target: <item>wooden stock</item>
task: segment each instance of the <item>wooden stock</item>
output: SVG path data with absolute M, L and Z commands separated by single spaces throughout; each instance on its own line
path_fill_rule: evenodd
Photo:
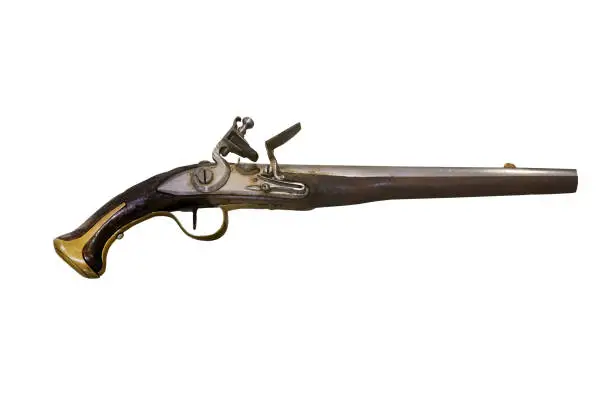
M 223 207 L 224 211 L 237 208 L 254 208 L 296 210 L 309 210 L 314 208 L 357 204 L 375 201 L 399 199 L 430 198 L 572 193 L 576 191 L 578 180 L 576 172 L 572 170 L 547 170 L 525 171 L 510 169 L 499 175 L 488 170 L 462 170 L 451 176 L 444 176 L 446 169 L 437 177 L 426 171 L 409 170 L 404 173 L 408 175 L 395 177 L 384 175 L 365 177 L 326 174 L 321 172 L 303 170 L 285 173 L 285 179 L 306 184 L 309 194 L 300 198 L 285 198 L 272 195 L 249 195 L 246 189 L 242 195 L 239 190 L 233 194 L 223 194 L 222 189 L 213 193 L 199 193 L 188 195 L 175 195 L 158 191 L 159 186 L 173 176 L 197 168 L 197 164 L 179 168 L 157 175 L 134 186 L 112 199 L 75 230 L 54 240 L 55 250 L 67 263 L 85 277 L 96 278 L 104 273 L 106 266 L 106 256 L 110 246 L 119 235 L 134 225 L 156 215 L 167 215 L 173 211 L 186 211 L 209 207 Z
M 153 214 L 164 211 L 186 210 L 211 206 L 205 195 L 193 196 L 175 196 L 157 191 L 158 186 L 173 175 L 194 167 L 194 165 L 182 167 L 157 175 L 134 186 L 110 200 L 75 230 L 59 237 L 54 240 L 54 246 L 57 253 L 72 267 L 82 275 L 88 278 L 97 278 L 104 273 L 106 265 L 106 255 L 110 246 L 117 236 L 135 224 L 148 218 Z

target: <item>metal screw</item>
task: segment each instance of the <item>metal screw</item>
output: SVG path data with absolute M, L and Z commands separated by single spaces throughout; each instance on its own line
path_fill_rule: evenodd
M 198 181 L 202 184 L 208 184 L 212 181 L 213 177 L 213 175 L 212 171 L 203 168 L 199 168 L 196 172 L 196 177 Z
M 119 240 L 123 239 L 124 235 L 125 234 L 121 233 L 117 235 L 116 239 Z

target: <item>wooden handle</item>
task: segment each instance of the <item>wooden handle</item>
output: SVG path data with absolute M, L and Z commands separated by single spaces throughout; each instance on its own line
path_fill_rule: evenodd
M 193 165 L 175 169 L 155 176 L 132 187 L 109 201 L 74 231 L 54 239 L 54 247 L 59 256 L 84 277 L 91 278 L 98 278 L 104 273 L 106 266 L 106 256 L 110 246 L 118 236 L 131 227 L 163 211 L 191 210 L 195 208 L 210 207 L 210 203 L 204 195 L 198 196 L 177 196 L 157 191 L 158 186 L 171 176 L 197 166 Z

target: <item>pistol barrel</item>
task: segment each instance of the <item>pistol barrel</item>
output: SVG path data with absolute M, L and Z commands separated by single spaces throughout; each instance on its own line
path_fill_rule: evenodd
M 308 199 L 310 208 L 356 204 L 374 201 L 397 199 L 440 198 L 546 194 L 558 194 L 573 193 L 577 191 L 578 179 L 577 171 L 572 169 L 493 168 L 427 167 L 372 167 L 350 166 L 321 166 L 285 165 L 284 170 L 290 180 L 302 182 L 309 186 L 310 191 Z

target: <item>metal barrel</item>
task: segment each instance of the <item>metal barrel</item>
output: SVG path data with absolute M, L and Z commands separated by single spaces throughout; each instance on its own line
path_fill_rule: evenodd
M 578 179 L 577 171 L 573 169 L 496 168 L 426 167 L 383 167 L 286 165 L 282 167 L 290 179 L 306 183 L 310 187 L 309 202 L 311 208 L 330 206 L 355 204 L 374 201 L 396 199 L 467 197 L 573 193 L 577 191 Z

